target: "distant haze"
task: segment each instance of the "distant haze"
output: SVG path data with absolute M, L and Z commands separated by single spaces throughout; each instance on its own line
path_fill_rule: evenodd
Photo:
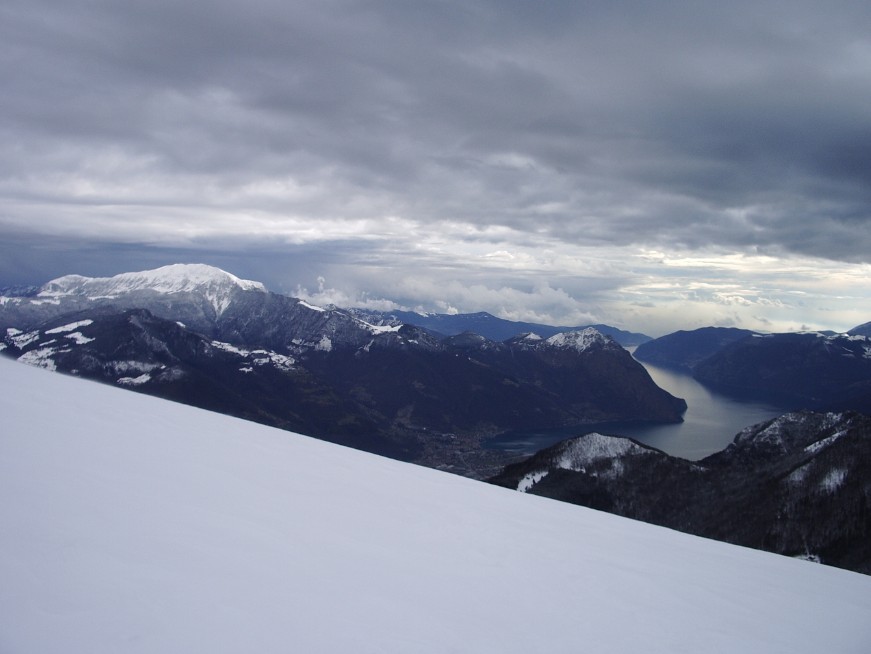
M 781 331 L 811 328 L 844 331 L 871 318 L 871 6 L 866 2 L 597 3 L 437 2 L 217 2 L 73 3 L 7 0 L 0 11 L 0 152 L 0 284 L 39 283 L 66 273 L 104 276 L 177 262 L 204 262 L 316 303 L 453 312 L 488 311 L 503 318 L 554 324 L 604 323 L 653 335 L 710 325 Z

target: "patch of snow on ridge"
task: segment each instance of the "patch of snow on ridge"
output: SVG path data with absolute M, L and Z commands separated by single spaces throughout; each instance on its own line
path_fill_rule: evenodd
M 119 378 L 117 381 L 118 384 L 130 386 L 137 386 L 146 383 L 151 380 L 150 374 L 146 373 L 136 377 L 127 377 Z
M 623 474 L 624 466 L 620 457 L 630 454 L 649 454 L 649 450 L 623 437 L 608 436 L 597 433 L 590 433 L 567 442 L 560 457 L 555 463 L 558 468 L 601 476 L 605 478 L 613 479 Z M 587 468 L 603 461 L 608 461 L 608 468 L 588 473 Z
M 557 463 L 558 467 L 571 470 L 582 470 L 584 465 L 588 465 L 603 459 L 615 459 L 630 453 L 644 454 L 650 451 L 628 439 L 620 437 L 608 436 L 593 432 L 567 442 Z
M 19 362 L 53 371 L 58 370 L 55 362 L 51 357 L 57 352 L 54 348 L 46 347 L 29 351 L 17 358 Z
M 150 372 L 156 369 L 166 367 L 161 364 L 130 360 L 126 360 L 124 361 L 116 361 L 109 364 L 114 372 L 117 374 L 131 373 L 132 372 L 145 373 Z
M 832 493 L 842 486 L 847 476 L 847 470 L 842 468 L 833 468 L 820 483 L 820 489 Z
M 211 341 L 211 345 L 215 347 L 224 351 L 239 355 L 245 357 L 249 356 L 252 353 L 248 350 L 242 349 L 228 343 L 217 341 Z
M 64 337 L 73 341 L 78 345 L 83 345 L 94 341 L 95 339 L 84 336 L 81 332 L 74 332 L 66 335 Z
M 40 331 L 23 332 L 15 328 L 7 328 L 7 335 L 15 346 L 19 349 L 22 349 L 28 345 L 40 339 Z
M 360 324 L 374 335 L 393 332 L 398 332 L 403 327 L 402 323 L 391 325 L 376 325 L 357 319 Z
M 522 478 L 518 484 L 517 491 L 525 493 L 527 492 L 542 479 L 547 476 L 549 471 L 545 470 L 546 471 L 538 471 L 529 473 Z
M 583 330 L 559 333 L 545 340 L 548 345 L 562 349 L 572 349 L 578 352 L 583 352 L 596 345 L 605 345 L 611 340 L 592 327 L 589 327 Z
M 251 353 L 253 355 L 259 355 L 258 358 L 254 358 L 251 362 L 255 365 L 266 365 L 270 363 L 277 368 L 285 371 L 289 371 L 293 369 L 296 362 L 293 357 L 276 353 L 277 352 L 262 350 L 256 350 Z
M 848 433 L 847 430 L 842 430 L 830 436 L 820 440 L 805 447 L 803 451 L 814 454 L 816 453 L 833 443 L 841 437 Z
M 315 350 L 329 352 L 332 350 L 332 344 L 331 340 L 327 335 L 323 335 L 321 339 L 315 346 Z
M 305 301 L 300 299 L 298 302 L 301 306 L 317 312 L 324 312 L 328 311 L 325 308 L 313 305 Z
M 212 346 L 224 351 L 237 355 L 243 358 L 256 357 L 251 360 L 251 364 L 261 366 L 271 364 L 280 369 L 286 371 L 292 370 L 296 362 L 293 357 L 262 349 L 255 350 L 251 351 L 240 348 L 228 343 L 217 341 L 211 341 Z M 253 368 L 249 366 L 239 369 L 244 372 L 253 372 Z
M 51 329 L 45 331 L 45 334 L 57 334 L 71 331 L 94 324 L 90 318 Z

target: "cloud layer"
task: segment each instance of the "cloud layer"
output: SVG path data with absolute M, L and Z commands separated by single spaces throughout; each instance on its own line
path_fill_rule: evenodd
M 596 318 L 648 331 L 664 330 L 677 304 L 691 320 L 784 328 L 812 325 L 847 328 L 871 314 L 864 282 L 871 257 L 871 7 L 861 2 L 592 3 L 328 1 L 315 3 L 215 0 L 69 3 L 7 1 L 0 11 L 0 69 L 4 91 L 0 104 L 0 231 L 10 243 L 62 238 L 68 244 L 91 242 L 92 263 L 114 246 L 168 254 L 189 248 L 215 258 L 239 256 L 242 268 L 256 269 L 269 259 L 267 282 L 288 292 L 322 277 L 345 296 L 499 312 L 507 317 Z

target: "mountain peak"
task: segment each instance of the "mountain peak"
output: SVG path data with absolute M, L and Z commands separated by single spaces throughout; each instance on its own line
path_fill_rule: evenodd
M 590 327 L 577 331 L 563 332 L 555 335 L 545 340 L 545 343 L 550 346 L 562 349 L 571 349 L 581 352 L 585 351 L 595 346 L 607 346 L 611 344 L 617 345 L 611 338 L 604 335 L 594 328 Z
M 166 294 L 199 291 L 210 289 L 238 287 L 243 290 L 255 290 L 266 292 L 265 287 L 259 282 L 244 280 L 218 268 L 203 264 L 173 264 L 151 270 L 125 273 L 106 278 L 92 278 L 79 275 L 67 275 L 48 282 L 40 290 L 39 297 L 82 296 L 97 298 L 110 298 L 126 293 L 143 290 Z

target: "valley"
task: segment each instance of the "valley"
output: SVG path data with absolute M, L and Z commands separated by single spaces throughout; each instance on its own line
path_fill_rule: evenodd
M 732 397 L 713 390 L 703 385 L 686 372 L 657 366 L 641 361 L 656 384 L 674 395 L 686 399 L 688 407 L 681 422 L 664 424 L 610 423 L 579 428 L 527 430 L 507 432 L 486 441 L 486 447 L 520 455 L 531 455 L 564 439 L 572 438 L 591 430 L 630 438 L 663 451 L 670 455 L 694 461 L 724 449 L 730 444 L 737 433 L 746 427 L 768 420 L 794 408 L 789 404 L 777 405 Z

